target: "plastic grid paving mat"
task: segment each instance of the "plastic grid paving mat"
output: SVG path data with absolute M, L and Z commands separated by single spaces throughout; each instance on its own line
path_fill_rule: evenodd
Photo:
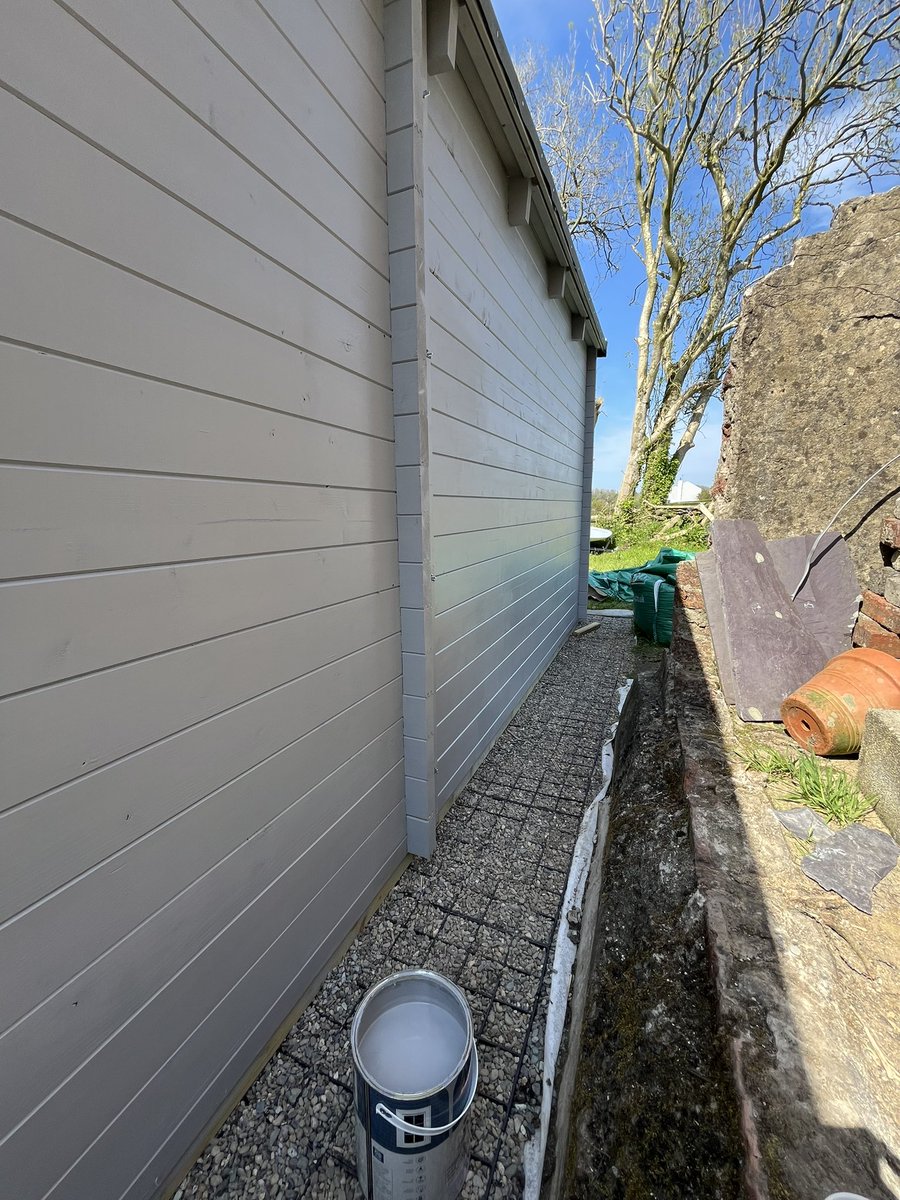
M 588 636 L 568 640 L 438 827 L 437 850 L 431 860 L 415 859 L 325 981 L 320 991 L 176 1192 L 176 1200 L 346 1198 L 362 1196 L 356 1179 L 350 1026 L 356 1007 L 370 985 L 396 971 L 417 966 L 436 970 L 461 986 L 472 1008 L 481 1066 L 479 1087 L 470 1122 L 471 1156 L 463 1200 L 521 1196 L 523 1183 L 522 1150 L 539 1120 L 545 1018 L 554 943 L 573 850 L 584 809 L 601 784 L 601 745 L 617 713 L 617 688 L 631 673 L 633 638 L 630 622 L 608 619 Z

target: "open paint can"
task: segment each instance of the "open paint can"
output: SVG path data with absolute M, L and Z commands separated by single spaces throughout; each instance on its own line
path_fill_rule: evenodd
M 366 1200 L 454 1200 L 463 1186 L 470 1154 L 466 1117 L 473 1102 L 478 1082 L 478 1062 L 470 1010 L 463 992 L 444 976 L 423 969 L 398 972 L 372 987 L 358 1006 L 351 1029 L 351 1045 L 355 1068 L 357 1173 Z

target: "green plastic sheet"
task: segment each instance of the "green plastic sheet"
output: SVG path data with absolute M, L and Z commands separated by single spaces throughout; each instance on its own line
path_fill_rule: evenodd
M 592 587 L 606 597 L 634 604 L 634 622 L 636 631 L 660 645 L 667 646 L 671 643 L 674 602 L 674 578 L 679 562 L 695 558 L 693 553 L 663 547 L 654 560 L 638 568 L 608 572 L 589 572 L 589 580 Z

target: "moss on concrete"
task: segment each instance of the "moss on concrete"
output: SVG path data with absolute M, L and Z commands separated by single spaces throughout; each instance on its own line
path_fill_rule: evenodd
M 680 791 L 680 761 L 674 738 L 661 713 L 655 661 L 646 659 L 641 663 L 642 701 L 636 748 L 613 798 L 593 968 L 592 993 L 581 1054 L 566 1195 L 572 1200 L 658 1200 L 730 1198 L 740 1195 L 741 1157 L 735 1100 L 720 1041 L 715 1032 L 701 910 L 698 905 L 686 810 Z

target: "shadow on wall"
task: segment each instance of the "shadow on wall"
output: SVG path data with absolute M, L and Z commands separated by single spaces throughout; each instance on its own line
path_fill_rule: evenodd
M 667 709 L 676 721 L 682 748 L 684 789 L 689 808 L 698 886 L 704 899 L 710 969 L 715 987 L 718 1019 L 738 1097 L 746 1193 L 753 1200 L 823 1200 L 833 1192 L 854 1192 L 873 1200 L 896 1200 L 900 1195 L 900 1161 L 896 1152 L 868 1125 L 881 1123 L 867 1099 L 868 1082 L 854 1060 L 856 1049 L 826 973 L 816 974 L 814 962 L 800 963 L 808 944 L 786 936 L 805 903 L 800 884 L 771 901 L 772 862 L 766 855 L 766 845 L 786 854 L 783 841 L 764 815 L 757 830 L 755 811 L 729 769 L 734 750 L 729 713 L 719 693 L 710 636 L 698 587 L 683 586 L 680 572 L 673 643 L 668 662 Z M 805 968 L 812 969 L 808 997 L 796 985 Z M 810 1037 L 811 1014 L 817 1010 L 823 1019 Z M 847 1033 L 836 1046 L 835 1026 Z M 768 812 L 768 805 L 759 800 L 759 812 Z

